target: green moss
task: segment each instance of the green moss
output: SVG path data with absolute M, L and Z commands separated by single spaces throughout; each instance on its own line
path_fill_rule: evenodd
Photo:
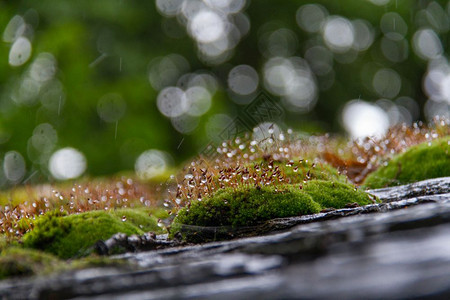
M 104 240 L 109 238 L 114 234 L 119 232 L 127 234 L 142 234 L 146 231 L 161 231 L 155 218 L 148 216 L 147 210 L 143 209 L 121 209 L 110 212 L 100 211 L 93 211 L 75 215 L 63 216 L 56 212 L 47 213 L 36 221 L 34 229 L 23 236 L 23 243 L 25 247 L 38 249 L 52 253 L 62 258 L 67 258 L 83 256 L 91 252 L 91 247 L 99 240 Z
M 219 191 L 211 197 L 207 198 L 200 202 L 195 200 L 189 208 L 184 208 L 179 211 L 171 226 L 170 234 L 171 238 L 179 231 L 183 225 L 190 225 L 207 227 L 228 226 L 236 227 L 243 226 L 251 226 L 263 221 L 275 218 L 294 216 L 316 213 L 325 208 L 341 208 L 350 203 L 356 202 L 361 205 L 372 203 L 367 194 L 361 191 L 357 191 L 353 186 L 344 183 L 319 180 L 310 180 L 300 189 L 298 184 L 292 184 L 275 187 L 270 186 L 259 188 L 252 186 L 242 186 L 236 189 L 227 188 Z
M 108 257 L 93 255 L 70 261 L 62 260 L 51 254 L 43 252 L 39 250 L 22 248 L 18 246 L 11 246 L 1 251 L 0 262 L 0 279 L 3 279 L 13 277 L 18 277 L 38 275 L 43 275 L 71 270 L 76 270 L 97 267 L 113 267 L 125 269 L 132 267 L 136 268 L 137 266 L 126 260 L 118 259 L 113 259 Z
M 71 261 L 70 266 L 69 264 L 68 269 L 82 269 L 96 267 L 110 267 L 127 268 L 132 266 L 136 268 L 138 266 L 128 260 L 124 259 L 110 258 L 112 257 L 106 256 L 90 255 L 90 256 Z
M 310 163 L 306 163 L 308 162 L 304 161 L 300 163 L 296 163 L 297 168 L 293 167 L 288 167 L 283 163 L 275 163 L 282 168 L 287 178 L 290 178 L 292 183 L 301 183 L 307 176 L 311 179 L 322 180 L 345 182 L 347 178 L 343 175 L 340 175 L 337 169 L 326 163 L 316 163 L 313 168 Z
M 40 251 L 29 249 L 24 249 L 16 247 L 9 247 L 1 252 L 0 261 L 0 279 L 2 279 L 14 276 L 28 276 L 38 274 L 45 274 L 61 267 L 64 263 L 54 256 Z
M 157 225 L 157 218 L 160 218 L 160 216 L 155 216 L 155 213 L 148 209 L 119 209 L 114 211 L 108 212 L 121 220 L 126 218 L 126 223 L 135 225 L 140 229 L 145 232 L 154 231 L 162 231 Z
M 334 209 L 343 208 L 347 204 L 356 202 L 360 205 L 364 205 L 371 204 L 372 201 L 366 193 L 360 190 L 356 190 L 354 186 L 338 182 L 325 181 L 321 180 L 312 180 L 303 185 L 303 191 L 312 197 L 312 199 L 320 204 L 323 209 L 328 208 L 336 208 Z
M 310 196 L 304 193 L 297 191 L 294 186 L 287 185 L 279 188 L 277 192 L 274 187 L 263 187 L 259 189 L 252 186 L 243 186 L 235 190 L 231 188 L 227 188 L 219 191 L 212 197 L 208 198 L 201 202 L 197 201 L 193 202 L 189 210 L 185 208 L 180 210 L 173 223 L 201 226 L 247 226 L 255 224 L 260 221 L 273 218 L 312 213 L 320 211 L 320 206 L 312 200 Z
M 367 177 L 364 183 L 365 187 L 372 188 L 377 188 L 405 184 L 422 180 L 440 177 L 450 176 L 450 137 L 448 136 L 443 138 L 433 141 L 430 146 L 428 142 L 412 147 L 405 152 L 396 156 L 385 166 L 381 167 Z
M 6 191 L 0 191 L 0 205 L 5 206 L 5 205 L 9 205 L 13 207 L 19 204 L 23 203 L 27 201 L 32 197 L 34 196 L 34 194 L 29 188 L 21 186 L 19 186 Z
M 1 234 L 0 237 L 0 251 L 1 251 L 7 247 L 8 245 L 8 240 L 5 234 Z

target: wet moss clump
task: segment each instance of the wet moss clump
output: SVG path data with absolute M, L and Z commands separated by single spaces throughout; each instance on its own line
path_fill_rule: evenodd
M 373 203 L 373 200 L 364 191 L 356 189 L 353 185 L 345 184 L 340 182 L 336 182 L 321 180 L 312 180 L 303 185 L 303 191 L 312 197 L 314 201 L 320 204 L 322 209 L 332 208 L 337 209 L 345 207 L 348 204 L 356 203 L 359 205 L 365 205 Z
M 242 186 L 236 189 L 228 188 L 220 190 L 211 197 L 201 201 L 194 201 L 189 208 L 181 209 L 173 223 L 179 223 L 200 226 L 248 226 L 256 224 L 258 221 L 281 217 L 319 212 L 321 208 L 309 195 L 296 190 L 294 186 L 285 185 L 276 189 L 273 187 L 263 187 L 257 188 L 253 186 Z
M 192 201 L 190 208 L 181 209 L 172 224 L 170 233 L 172 237 L 185 225 L 208 227 L 230 226 L 234 228 L 254 225 L 270 219 L 317 213 L 326 208 L 343 208 L 346 204 L 355 202 L 362 206 L 373 202 L 367 194 L 354 188 L 354 186 L 338 182 L 318 180 L 311 180 L 302 185 L 296 184 L 289 184 L 278 186 L 264 186 L 264 187 L 245 185 L 235 188 L 227 188 L 216 192 L 213 196 L 200 201 Z
M 24 249 L 17 247 L 10 247 L 1 251 L 0 260 L 0 279 L 17 276 L 29 276 L 37 274 L 43 274 L 48 273 L 55 269 L 57 269 L 63 264 L 59 259 L 52 255 L 40 251 L 29 249 Z
M 381 167 L 366 178 L 364 185 L 369 188 L 379 188 L 405 184 L 427 179 L 450 176 L 450 137 L 449 136 L 430 142 L 423 143 L 412 147 L 405 152 L 396 156 L 385 166 Z
M 39 250 L 24 248 L 17 245 L 3 249 L 0 253 L 0 280 L 13 277 L 35 276 L 52 274 L 65 271 L 97 267 L 113 267 L 127 270 L 136 266 L 132 263 L 126 260 L 101 256 L 93 255 L 70 261 L 63 260 L 51 254 Z
M 116 233 L 124 233 L 128 235 L 135 234 L 142 234 L 148 231 L 160 232 L 161 230 L 157 225 L 157 220 L 154 216 L 149 216 L 147 210 L 143 209 L 121 209 L 109 212 L 105 211 L 92 211 L 79 214 L 69 215 L 64 215 L 57 211 L 50 212 L 39 218 L 36 222 L 33 230 L 24 235 L 23 240 L 23 245 L 28 248 L 32 248 L 51 253 L 61 258 L 68 258 L 85 256 L 93 251 L 92 246 L 99 240 L 104 240 L 109 238 Z

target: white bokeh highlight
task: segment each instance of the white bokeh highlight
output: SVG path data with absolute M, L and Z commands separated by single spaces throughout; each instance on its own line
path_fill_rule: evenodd
M 413 37 L 413 48 L 416 54 L 420 57 L 425 60 L 435 59 L 440 57 L 443 52 L 443 47 L 441 42 L 439 38 L 435 32 L 431 29 L 425 28 L 426 29 L 421 29 L 416 32 Z
M 78 177 L 82 175 L 85 171 L 87 167 L 87 162 L 85 156 L 78 150 L 70 147 L 66 147 L 58 150 L 51 155 L 49 162 L 49 170 L 51 174 L 55 179 L 60 180 L 64 180 L 73 179 Z
M 257 90 L 259 83 L 259 76 L 255 69 L 248 65 L 239 65 L 230 70 L 228 77 L 228 86 L 230 90 L 239 95 L 249 95 L 253 93 Z
M 351 22 L 347 19 L 343 17 L 337 16 L 332 16 L 327 18 L 322 28 L 322 33 L 325 43 L 331 50 L 335 52 L 342 53 L 348 51 L 352 46 L 355 40 L 355 34 L 353 26 Z
M 25 161 L 23 157 L 19 152 L 15 151 L 10 151 L 5 154 L 3 161 L 3 171 L 7 180 L 14 184 L 19 183 L 23 178 L 25 174 L 26 170 L 26 166 Z
M 18 37 L 14 42 L 11 47 L 9 54 L 9 64 L 12 66 L 16 67 L 20 66 L 24 64 L 28 61 L 31 56 L 32 50 L 32 46 L 30 41 L 25 37 Z
M 363 138 L 369 136 L 373 136 L 380 137 L 387 132 L 390 125 L 389 118 L 385 111 L 377 105 L 360 100 L 352 100 L 345 105 L 342 114 L 342 118 L 343 126 L 352 138 Z

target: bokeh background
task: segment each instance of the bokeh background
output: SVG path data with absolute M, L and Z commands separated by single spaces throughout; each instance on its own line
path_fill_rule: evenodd
M 113 174 L 123 171 L 136 171 L 139 176 L 148 178 L 170 166 L 174 166 L 193 156 L 210 142 L 218 142 L 218 136 L 262 91 L 283 108 L 284 114 L 276 126 L 281 130 L 291 129 L 308 133 L 339 132 L 354 137 L 383 134 L 389 126 L 402 123 L 410 124 L 418 120 L 428 121 L 437 115 L 450 116 L 450 67 L 448 62 L 450 18 L 450 1 L 370 0 L 313 1 L 233 0 L 110 0 L 46 1 L 17 0 L 0 2 L 0 188 L 13 185 L 75 178 L 83 174 L 94 176 Z

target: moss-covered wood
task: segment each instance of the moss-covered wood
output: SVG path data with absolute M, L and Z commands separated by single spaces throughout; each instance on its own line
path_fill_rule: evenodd
M 431 142 L 426 142 L 412 147 L 405 152 L 396 156 L 388 162 L 386 166 L 381 167 L 366 178 L 364 185 L 369 188 L 378 188 L 405 184 L 422 180 L 434 178 L 450 176 L 450 137 L 448 136 Z
M 28 248 L 33 248 L 42 250 L 56 255 L 61 258 L 67 258 L 83 256 L 91 252 L 91 248 L 97 240 L 107 239 L 116 233 L 124 233 L 128 235 L 135 234 L 142 234 L 149 231 L 158 232 L 162 230 L 157 226 L 157 221 L 155 217 L 149 216 L 148 211 L 144 209 L 122 209 L 114 211 L 94 211 L 78 214 L 65 216 L 58 212 L 50 212 L 39 218 L 36 222 L 33 230 L 23 236 L 23 245 Z
M 212 196 L 201 201 L 193 201 L 190 207 L 181 209 L 174 220 L 170 232 L 173 237 L 183 225 L 188 225 L 208 227 L 215 226 L 230 226 L 234 227 L 254 225 L 269 219 L 294 216 L 317 213 L 326 208 L 341 208 L 350 203 L 356 203 L 363 205 L 373 203 L 368 195 L 352 186 L 344 183 L 319 180 L 310 180 L 303 184 L 288 184 L 276 187 L 268 186 L 261 187 L 252 185 L 244 185 L 235 189 L 229 188 L 219 191 Z

